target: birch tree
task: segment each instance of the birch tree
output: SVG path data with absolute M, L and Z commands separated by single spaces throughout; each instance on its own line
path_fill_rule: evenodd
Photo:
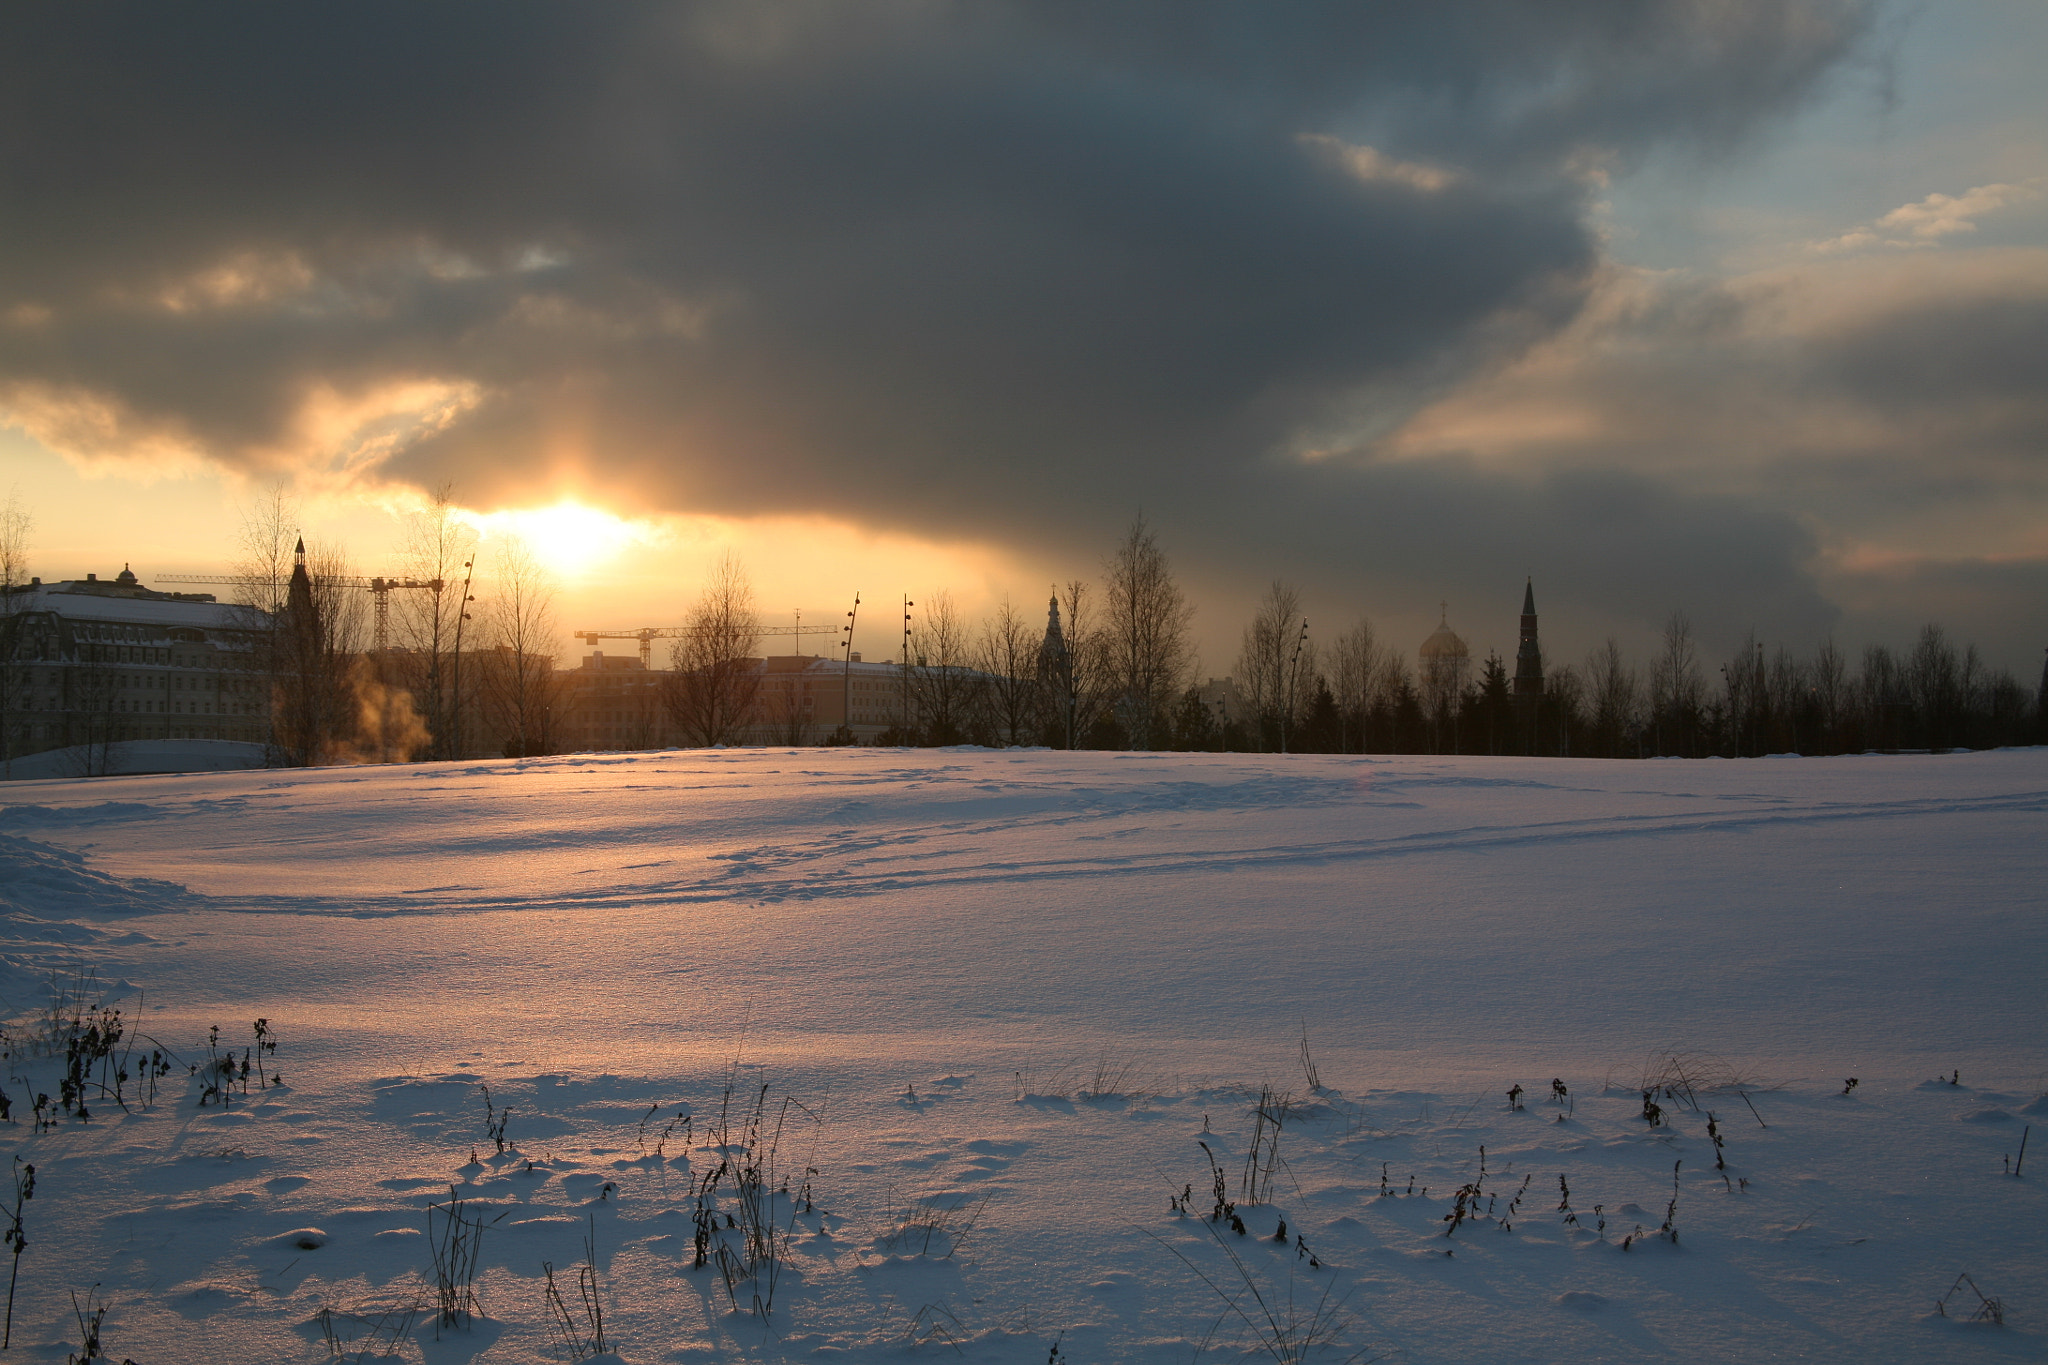
M 1591 725 L 1600 756 L 1619 757 L 1636 720 L 1639 690 L 1635 671 L 1627 662 L 1616 639 L 1611 637 L 1587 656 L 1585 667 L 1590 693 Z
M 1141 516 L 1135 519 L 1106 568 L 1103 637 L 1107 680 L 1133 747 L 1152 748 L 1168 742 L 1171 710 L 1192 667 L 1190 632 L 1193 610 L 1175 581 L 1155 534 Z
M 1370 622 L 1362 618 L 1337 638 L 1332 648 L 1330 684 L 1337 703 L 1341 724 L 1340 741 L 1344 752 L 1363 752 L 1366 720 L 1373 709 L 1384 672 L 1384 650 L 1378 643 Z
M 494 554 L 493 593 L 486 617 L 495 657 L 481 683 L 486 712 L 509 757 L 533 756 L 553 752 L 558 689 L 554 677 L 556 626 L 553 614 L 555 584 L 526 541 L 512 536 Z
M 1240 690 L 1252 712 L 1261 749 L 1278 744 L 1291 715 L 1299 707 L 1299 669 L 1296 657 L 1303 623 L 1298 590 L 1278 578 L 1271 583 L 1243 634 L 1236 667 Z M 1313 658 L 1306 672 L 1313 675 Z
M 1096 627 L 1092 596 L 1085 580 L 1073 579 L 1055 593 L 1051 606 L 1061 614 L 1061 635 L 1058 650 L 1047 650 L 1043 641 L 1037 670 L 1047 735 L 1052 742 L 1069 749 L 1079 748 L 1103 713 L 1109 685 L 1104 633 Z
M 418 708 L 432 737 L 434 757 L 460 757 L 462 708 L 460 660 L 464 624 L 468 618 L 467 585 L 476 549 L 476 532 L 457 518 L 452 485 L 441 485 L 414 516 L 408 528 L 406 554 L 412 577 L 437 585 L 430 591 L 408 591 L 392 606 L 405 652 L 402 658 L 406 684 L 421 704 Z
M 1649 704 L 1655 746 L 1660 753 L 1697 756 L 1704 700 L 1704 692 L 1688 617 L 1683 612 L 1673 611 L 1668 617 L 1660 638 L 1661 649 L 1650 673 Z
M 1006 596 L 991 619 L 984 623 L 974 649 L 974 665 L 983 675 L 979 700 L 980 724 L 999 745 L 1020 745 L 1030 741 L 1037 718 L 1036 644 L 1028 625 Z
M 909 640 L 915 661 L 905 661 L 916 715 L 914 719 L 928 744 L 946 745 L 960 743 L 975 700 L 976 678 L 970 659 L 972 644 L 968 628 L 960 618 L 948 592 L 941 591 L 924 597 L 925 606 Z
M 728 550 L 715 566 L 702 593 L 685 622 L 685 631 L 670 649 L 673 672 L 665 683 L 664 702 L 675 725 L 694 744 L 705 746 L 741 741 L 750 725 L 762 682 L 762 660 L 757 656 L 761 626 L 750 583 L 737 556 Z

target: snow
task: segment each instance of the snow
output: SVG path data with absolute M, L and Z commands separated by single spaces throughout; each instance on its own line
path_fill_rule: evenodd
M 14 779 L 72 778 L 93 773 L 123 775 L 224 771 L 264 767 L 268 759 L 264 745 L 240 741 L 197 739 L 116 740 L 102 745 L 80 745 L 42 751 L 8 760 L 4 776 Z
M 1245 1291 L 1255 1284 L 1281 1323 L 1342 1329 L 1305 1360 L 1988 1359 L 2041 1357 L 2048 1154 L 2007 1175 L 2025 1131 L 2048 1120 L 2048 928 L 2041 909 L 2048 750 L 1756 762 L 758 749 L 12 783 L 0 790 L 0 991 L 14 1008 L 11 1150 L 33 1164 L 14 1343 L 50 1360 L 77 1346 L 68 1291 L 100 1285 L 108 1349 L 146 1362 L 328 1359 L 325 1332 L 417 1361 L 553 1361 L 543 1261 L 573 1310 L 589 1235 L 617 1360 L 893 1360 L 1088 1361 L 1292 1357 Z M 284 1082 L 200 1106 L 200 1081 L 176 1067 L 150 1107 L 91 1096 L 92 1118 L 32 1132 L 29 1087 L 55 1095 L 62 1059 L 21 1055 L 52 974 L 87 969 L 140 1030 L 187 1060 L 272 1029 Z M 694 1268 L 693 1182 L 744 1150 L 737 1131 L 761 1094 L 783 1128 L 766 1202 L 787 1234 L 767 1320 L 747 1311 L 765 1283 Z M 483 1225 L 475 1323 L 435 1330 L 431 1267 L 450 1186 Z M 1242 1190 L 1261 1088 L 1288 1092 L 1267 1202 Z M 1214 1223 L 1209 1147 L 1246 1235 Z M 1476 1215 L 1446 1235 L 1457 1189 L 1480 1178 Z M 1967 1285 L 1934 1307 L 1964 1272 L 2006 1311 L 1992 1327 Z M 1645 1122 L 1641 1087 L 1659 1074 L 1680 1084 Z M 712 1203 L 740 1213 L 726 1176 Z

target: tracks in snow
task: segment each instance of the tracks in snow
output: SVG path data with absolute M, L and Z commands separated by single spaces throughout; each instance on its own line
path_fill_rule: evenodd
M 1093 821 L 1066 815 L 984 822 L 965 820 L 899 830 L 855 831 L 796 844 L 721 851 L 709 857 L 723 866 L 696 876 L 511 893 L 457 886 L 364 897 L 209 897 L 209 908 L 258 913 L 348 913 L 368 916 L 471 913 L 488 911 L 704 904 L 737 901 L 837 900 L 940 887 L 1244 872 L 1531 845 L 1732 832 L 1876 820 L 1947 818 L 2048 812 L 2048 791 L 1985 796 L 1807 804 L 1774 801 L 1719 809 L 1600 815 L 1516 824 L 1484 824 L 1365 837 L 1220 846 L 1214 819 L 1151 837 L 1179 839 L 1183 847 L 1114 852 L 1117 827 L 1144 813 L 1126 808 L 1095 811 Z M 1045 856 L 989 860 L 980 852 L 999 838 L 1014 847 L 1019 831 L 1028 841 L 1059 848 Z M 1241 813 L 1260 823 L 1285 814 L 1284 808 L 1249 807 Z M 1094 834 L 1077 834 L 1071 825 L 1098 825 Z M 1110 843 L 1101 851 L 1078 849 L 1083 843 Z M 1670 798 L 1724 803 L 1728 798 Z M 1212 807 L 1195 815 L 1229 814 Z

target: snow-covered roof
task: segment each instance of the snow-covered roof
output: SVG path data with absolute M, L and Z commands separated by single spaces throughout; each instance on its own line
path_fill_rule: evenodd
M 255 609 L 228 603 L 173 600 L 169 598 L 122 596 L 73 591 L 70 583 L 45 585 L 8 595 L 7 607 L 9 611 L 52 612 L 74 621 L 244 630 L 254 628 L 261 618 Z

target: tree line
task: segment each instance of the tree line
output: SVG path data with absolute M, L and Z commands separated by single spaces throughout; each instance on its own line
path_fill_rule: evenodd
M 2044 697 L 1930 624 L 1905 649 L 1873 644 L 1852 659 L 1829 640 L 1803 655 L 1747 637 L 1726 660 L 1707 660 L 1682 613 L 1667 619 L 1652 658 L 1635 661 L 1611 638 L 1577 662 L 1546 662 L 1543 694 L 1517 698 L 1501 657 L 1420 659 L 1383 641 L 1363 616 L 1331 636 L 1311 632 L 1295 584 L 1272 582 L 1244 627 L 1228 679 L 1198 681 L 1193 611 L 1154 529 L 1139 517 L 1105 559 L 1098 580 L 1074 578 L 1054 588 L 1044 613 L 1003 600 L 984 621 L 970 622 L 941 591 L 908 613 L 899 716 L 873 743 L 1240 752 L 1506 754 L 1612 757 L 1815 754 L 2048 742 Z M 272 760 L 283 765 L 552 753 L 563 745 L 568 693 L 555 659 L 554 587 L 531 550 L 510 537 L 484 546 L 443 487 L 410 520 L 402 554 L 409 585 L 385 593 L 387 649 L 371 647 L 376 601 L 339 547 L 318 542 L 302 551 L 307 573 L 294 601 L 298 513 L 279 491 L 246 512 L 235 592 L 269 704 Z M 691 743 L 852 743 L 850 727 L 820 732 L 797 705 L 798 692 L 767 689 L 759 617 L 743 567 L 729 554 L 710 573 L 679 632 L 658 685 L 669 738 Z M 25 582 L 27 516 L 11 501 L 0 518 L 0 580 Z M 17 672 L 0 659 L 0 743 L 22 752 L 9 723 Z
M 1803 656 L 1748 635 L 1725 661 L 1706 660 L 1683 612 L 1668 617 L 1651 660 L 1632 661 L 1612 637 L 1574 663 L 1547 661 L 1542 694 L 1518 699 L 1501 657 L 1419 659 L 1382 641 L 1366 617 L 1327 638 L 1310 631 L 1296 585 L 1273 582 L 1246 623 L 1230 677 L 1208 686 L 1197 682 L 1192 610 L 1153 529 L 1139 518 L 1106 561 L 1100 583 L 1072 579 L 1054 591 L 1043 626 L 1005 598 L 985 621 L 970 624 L 941 592 L 916 611 L 902 668 L 905 719 L 878 738 L 883 743 L 1250 752 L 1494 754 L 1613 757 L 1835 754 L 1868 750 L 1975 748 L 2048 741 L 2048 672 L 2034 690 L 1929 624 L 1907 649 L 1872 644 L 1853 660 L 1830 640 Z M 763 715 L 757 619 L 742 569 L 728 556 L 690 617 L 691 633 L 675 647 L 670 683 L 671 714 L 690 742 L 847 742 L 848 735 L 807 735 L 792 716 Z

